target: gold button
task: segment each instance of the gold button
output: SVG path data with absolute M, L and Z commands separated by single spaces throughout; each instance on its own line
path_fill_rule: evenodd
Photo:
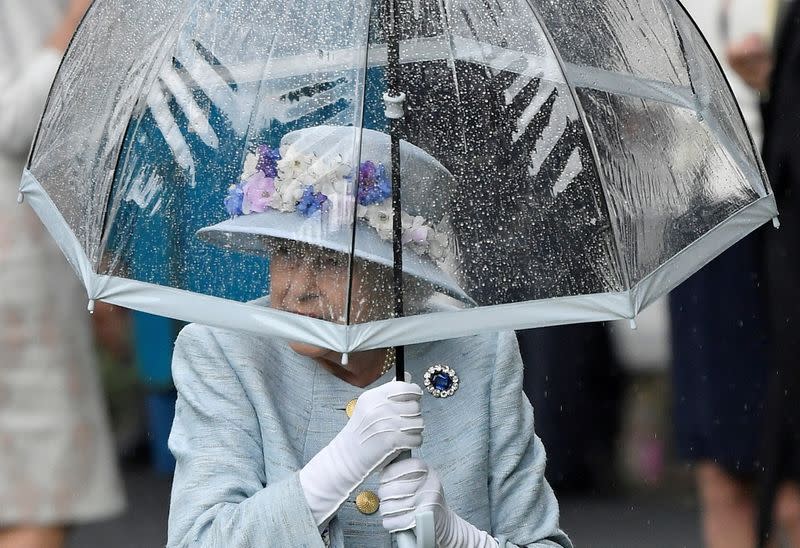
M 352 417 L 353 414 L 356 406 L 357 400 L 358 399 L 352 399 L 346 404 L 345 411 L 348 418 Z
M 371 491 L 363 491 L 357 495 L 355 504 L 358 510 L 363 514 L 369 515 L 374 513 L 379 509 L 380 501 L 377 495 Z

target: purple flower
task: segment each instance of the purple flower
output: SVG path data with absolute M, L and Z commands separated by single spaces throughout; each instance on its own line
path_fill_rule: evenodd
M 279 150 L 273 149 L 265 144 L 257 146 L 258 161 L 256 167 L 257 170 L 262 172 L 267 177 L 273 178 L 277 176 L 277 161 L 281 158 Z
M 391 183 L 386 173 L 385 167 L 381 164 L 374 164 L 372 161 L 368 160 L 360 164 L 359 174 L 358 202 L 363 206 L 367 206 L 383 202 L 387 198 L 391 196 Z
M 361 163 L 359 171 L 359 176 L 362 181 L 370 181 L 374 179 L 377 171 L 376 165 L 372 161 L 368 160 Z
M 323 204 L 328 200 L 327 196 L 321 193 L 315 193 L 312 185 L 305 188 L 302 196 L 297 205 L 297 211 L 306 217 L 309 217 L 321 209 Z
M 242 207 L 243 203 L 244 193 L 241 184 L 232 184 L 228 189 L 228 194 L 224 200 L 224 205 L 228 214 L 234 217 L 243 214 Z
M 245 214 L 265 212 L 268 207 L 269 200 L 275 192 L 275 188 L 274 179 L 266 176 L 260 171 L 256 171 L 244 184 L 242 188 L 243 196 L 241 207 L 243 213 Z

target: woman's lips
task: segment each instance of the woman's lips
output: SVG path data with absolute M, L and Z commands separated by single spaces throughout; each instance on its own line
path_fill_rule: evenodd
M 287 312 L 311 318 L 324 320 L 326 318 L 322 314 L 316 311 L 306 311 L 282 307 L 280 309 Z
M 310 301 L 305 308 L 302 303 L 295 303 L 295 306 L 287 306 L 282 303 L 277 303 L 273 304 L 273 308 L 283 311 L 319 320 L 344 322 L 344 316 L 337 317 L 334 310 L 326 310 L 327 307 L 320 304 L 322 303 L 312 303 L 316 305 L 312 307 Z

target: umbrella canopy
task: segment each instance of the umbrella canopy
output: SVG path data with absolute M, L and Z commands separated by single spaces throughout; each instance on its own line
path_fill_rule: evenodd
M 777 215 L 773 198 L 742 117 L 718 65 L 694 24 L 677 1 L 418 0 L 400 0 L 393 18 L 400 45 L 395 84 L 405 97 L 400 160 L 403 272 L 408 293 L 402 318 L 389 306 L 365 306 L 357 288 L 367 278 L 391 284 L 392 231 L 390 138 L 384 105 L 389 60 L 382 0 L 214 1 L 110 0 L 94 3 L 76 35 L 56 79 L 20 189 L 43 220 L 86 285 L 88 297 L 184 320 L 278 336 L 346 352 L 448 338 L 486 331 L 630 318 L 743 236 Z M 283 306 L 270 293 L 270 259 L 297 265 L 312 249 L 323 250 L 305 276 L 326 274 L 338 300 L 310 312 Z

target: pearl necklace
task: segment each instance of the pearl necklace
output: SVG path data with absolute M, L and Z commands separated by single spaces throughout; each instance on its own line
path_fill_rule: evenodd
M 381 369 L 380 376 L 385 375 L 388 371 L 394 367 L 396 358 L 396 351 L 394 347 L 389 347 L 386 351 L 385 359 L 383 365 Z

